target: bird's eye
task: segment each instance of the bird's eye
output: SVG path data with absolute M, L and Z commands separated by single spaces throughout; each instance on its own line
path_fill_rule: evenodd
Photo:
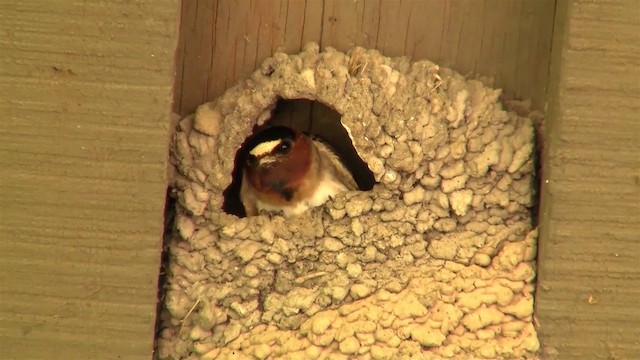
M 282 141 L 277 147 L 277 151 L 281 153 L 287 153 L 291 150 L 292 146 L 291 142 L 287 141 Z

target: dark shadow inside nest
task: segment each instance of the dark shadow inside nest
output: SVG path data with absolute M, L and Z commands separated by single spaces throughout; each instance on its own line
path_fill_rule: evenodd
M 304 99 L 295 99 L 289 100 L 279 99 L 273 111 L 271 119 L 261 126 L 254 128 L 252 135 L 267 127 L 278 125 L 288 126 L 319 137 L 325 140 L 335 151 L 352 174 L 361 191 L 371 190 L 375 183 L 373 175 L 366 164 L 358 155 L 345 128 L 340 123 L 341 115 L 330 107 L 320 102 Z M 232 176 L 232 182 L 224 192 L 223 212 L 241 217 L 245 217 L 246 215 L 239 196 L 242 172 L 241 163 L 249 149 L 246 148 L 247 142 L 246 139 L 241 148 L 237 151 L 234 161 L 234 170 Z

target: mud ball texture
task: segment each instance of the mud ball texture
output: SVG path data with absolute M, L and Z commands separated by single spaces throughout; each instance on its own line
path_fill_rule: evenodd
M 411 62 L 405 58 L 388 58 L 373 50 L 355 48 L 347 54 L 309 43 L 299 55 L 275 54 L 248 78 L 180 122 L 171 146 L 176 175 L 172 184 L 178 197 L 175 230 L 171 243 L 166 296 L 157 354 L 161 359 L 212 358 L 344 359 L 358 357 L 365 359 L 424 358 L 518 358 L 532 356 L 540 347 L 533 324 L 533 298 L 537 231 L 531 227 L 534 139 L 531 119 L 503 110 L 498 91 L 427 61 Z M 288 219 L 276 215 L 241 218 L 222 212 L 223 192 L 231 182 L 235 154 L 256 124 L 264 123 L 279 98 L 318 100 L 338 111 L 359 155 L 368 165 L 378 182 L 371 192 L 348 192 L 300 217 Z

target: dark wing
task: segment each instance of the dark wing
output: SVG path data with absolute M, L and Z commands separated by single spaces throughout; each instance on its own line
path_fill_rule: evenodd
M 359 190 L 359 188 L 353 177 L 353 176 L 333 149 L 320 138 L 312 136 L 313 143 L 317 148 L 322 159 L 327 159 L 330 166 L 337 179 L 341 182 L 351 191 Z
M 245 211 L 246 216 L 254 216 L 258 214 L 258 211 L 256 207 L 255 196 L 249 184 L 244 169 L 242 175 L 242 180 L 240 192 L 240 199 Z

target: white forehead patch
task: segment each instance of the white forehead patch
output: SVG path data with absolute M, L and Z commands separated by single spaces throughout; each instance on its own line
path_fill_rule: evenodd
M 277 140 L 267 141 L 263 142 L 254 147 L 250 152 L 250 154 L 256 157 L 260 157 L 269 154 L 282 142 L 280 139 L 275 139 Z

